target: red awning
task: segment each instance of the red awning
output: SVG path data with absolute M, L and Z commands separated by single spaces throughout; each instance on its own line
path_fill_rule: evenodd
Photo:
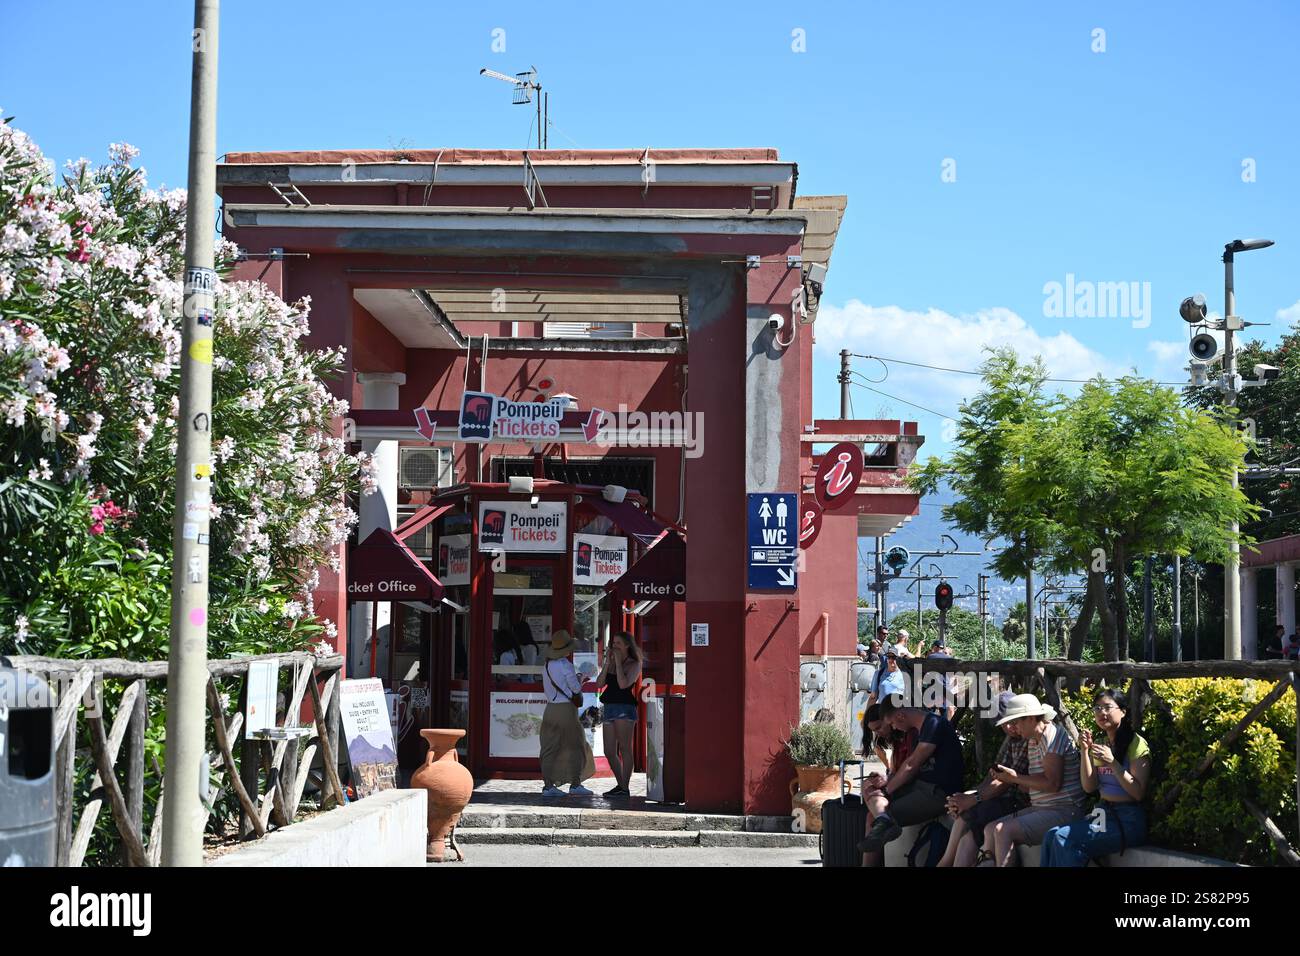
M 615 503 L 606 500 L 597 494 L 583 496 L 584 503 L 589 503 L 599 512 L 613 521 L 622 531 L 635 537 L 644 544 L 650 545 L 665 532 L 665 527 L 652 516 L 628 501 Z
M 396 529 L 395 536 L 402 541 L 426 526 L 454 507 L 454 504 L 432 504 L 426 506 L 412 515 Z
M 388 601 L 424 600 L 434 602 L 442 600 L 444 587 L 427 567 L 405 543 L 388 530 L 377 529 L 362 543 L 351 550 L 348 565 L 349 569 L 347 591 L 349 600 Z
M 644 555 L 618 579 L 606 585 L 606 591 L 619 600 L 647 601 L 652 600 L 676 602 L 686 600 L 686 540 L 674 528 L 663 532 Z

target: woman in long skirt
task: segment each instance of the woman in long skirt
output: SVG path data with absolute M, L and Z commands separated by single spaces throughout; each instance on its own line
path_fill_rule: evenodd
M 540 730 L 541 746 L 541 769 L 544 786 L 543 796 L 563 796 L 561 786 L 568 785 L 570 794 L 591 796 L 592 792 L 581 784 L 594 773 L 594 760 L 588 760 L 589 751 L 584 731 L 579 720 L 579 707 L 573 702 L 582 700 L 582 684 L 569 657 L 575 647 L 575 641 L 566 630 L 555 631 L 546 650 L 543 671 L 543 688 L 547 701 Z

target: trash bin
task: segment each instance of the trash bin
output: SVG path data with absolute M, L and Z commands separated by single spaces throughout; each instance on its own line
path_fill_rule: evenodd
M 52 696 L 46 682 L 34 673 L 11 667 L 8 660 L 0 657 L 0 867 L 27 866 L 54 866 L 56 861 L 56 821 L 53 734 L 54 711 Z

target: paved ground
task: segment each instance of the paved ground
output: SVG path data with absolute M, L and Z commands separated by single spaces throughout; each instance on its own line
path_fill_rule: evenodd
M 815 849 L 793 848 L 788 849 L 715 847 L 664 848 L 609 847 L 563 847 L 500 845 L 475 845 L 464 847 L 468 858 L 463 864 L 447 863 L 429 866 L 526 867 L 589 867 L 598 866 L 623 867 L 820 867 Z

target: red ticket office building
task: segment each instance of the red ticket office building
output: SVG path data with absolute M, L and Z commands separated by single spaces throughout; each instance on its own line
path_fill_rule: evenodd
M 377 460 L 381 491 L 362 500 L 359 538 L 430 514 L 425 505 L 452 505 L 405 538 L 414 551 L 436 566 L 444 541 L 472 544 L 468 567 L 444 580 L 446 602 L 435 608 L 348 606 L 346 565 L 338 576 L 324 569 L 316 607 L 337 625 L 350 676 L 369 675 L 370 633 L 386 634 L 376 669 L 394 687 L 416 673 L 426 721 L 465 711 L 474 773 L 526 771 L 536 764 L 491 753 L 491 698 L 533 680 L 499 643 L 502 627 L 528 618 L 535 640 L 562 626 L 577 633 L 599 654 L 610 629 L 632 626 L 647 652 L 648 673 L 660 688 L 686 684 L 686 803 L 703 811 L 788 812 L 789 766 L 781 742 L 799 713 L 799 664 L 808 656 L 849 656 L 857 639 L 857 536 L 889 532 L 918 508 L 899 480 L 921 441 L 913 422 L 816 420 L 811 413 L 815 317 L 845 198 L 796 195 L 797 168 L 770 149 L 537 151 L 443 150 L 230 153 L 217 170 L 224 232 L 247 253 L 236 278 L 263 280 L 288 300 L 311 296 L 311 346 L 347 348 L 346 376 L 333 386 L 355 409 L 345 427 Z M 862 445 L 869 465 L 851 505 L 827 516 L 791 591 L 750 590 L 746 575 L 746 493 L 807 491 L 820 449 L 844 436 Z M 573 582 L 575 535 L 623 537 L 633 562 L 646 544 L 619 520 L 685 528 L 685 601 L 590 603 Z M 481 391 L 519 402 L 564 400 L 568 407 L 559 435 L 540 441 L 460 442 L 456 426 L 465 391 Z M 500 571 L 480 554 L 481 506 L 494 501 L 531 509 L 533 500 L 564 503 L 564 550 L 508 553 Z M 609 413 L 602 441 L 589 441 L 582 430 L 593 408 Z M 608 514 L 607 485 L 628 489 L 622 513 Z

